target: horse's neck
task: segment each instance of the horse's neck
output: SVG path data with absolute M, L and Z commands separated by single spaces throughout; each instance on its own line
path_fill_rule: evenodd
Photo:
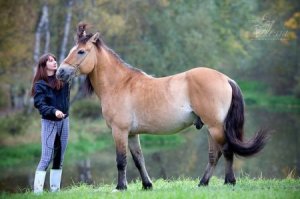
M 101 56 L 102 57 L 98 56 L 98 64 L 90 75 L 91 81 L 95 91 L 97 95 L 100 99 L 103 98 L 104 95 L 112 90 L 121 83 L 124 79 L 128 78 L 132 75 L 133 72 L 121 61 L 116 57 L 109 52 L 105 51 L 106 52 L 102 52 Z

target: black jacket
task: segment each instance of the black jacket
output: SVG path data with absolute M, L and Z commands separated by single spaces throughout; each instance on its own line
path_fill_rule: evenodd
M 58 110 L 62 111 L 62 112 L 67 115 L 64 117 L 67 117 L 69 113 L 69 98 L 70 94 L 69 85 L 68 83 L 64 83 L 63 87 L 59 90 L 54 89 L 50 87 L 47 82 L 44 81 L 44 80 L 40 80 L 35 83 L 34 88 L 34 105 L 39 111 L 43 119 L 51 120 L 53 121 L 57 121 L 62 120 L 55 116 L 55 111 Z M 55 76 L 51 76 L 49 78 L 51 82 L 51 78 L 55 78 Z

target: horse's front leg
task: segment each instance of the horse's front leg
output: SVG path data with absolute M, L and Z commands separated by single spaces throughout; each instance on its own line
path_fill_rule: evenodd
M 126 190 L 127 188 L 126 168 L 127 164 L 127 157 L 128 137 L 128 131 L 119 129 L 120 128 L 114 127 L 112 129 L 113 137 L 115 142 L 116 150 L 116 158 L 118 173 L 118 183 L 116 189 L 119 190 Z
M 129 148 L 136 166 L 138 169 L 140 173 L 142 181 L 143 187 L 145 189 L 150 189 L 152 188 L 152 184 L 151 179 L 150 179 L 145 166 L 145 163 L 143 155 L 140 144 L 139 135 L 132 135 L 134 136 L 129 136 Z

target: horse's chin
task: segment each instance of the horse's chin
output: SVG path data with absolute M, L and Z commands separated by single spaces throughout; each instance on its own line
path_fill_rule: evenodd
M 76 75 L 76 71 L 74 67 L 71 67 L 67 65 L 61 65 L 56 72 L 56 75 L 57 79 L 58 79 L 64 82 L 70 82 Z
M 61 81 L 65 83 L 67 83 L 71 81 L 75 76 L 76 75 L 62 75 L 64 76 L 60 75 L 56 75 L 56 78 Z

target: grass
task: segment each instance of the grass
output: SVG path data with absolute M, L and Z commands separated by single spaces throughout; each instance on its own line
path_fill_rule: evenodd
M 211 178 L 210 186 L 197 188 L 198 180 L 190 179 L 180 179 L 168 181 L 160 179 L 154 181 L 154 189 L 147 191 L 142 190 L 140 181 L 128 184 L 128 190 L 121 192 L 112 192 L 116 185 L 100 185 L 94 186 L 82 185 L 74 186 L 64 189 L 57 193 L 44 192 L 41 196 L 35 196 L 32 192 L 28 191 L 26 193 L 10 194 L 3 193 L 0 198 L 13 198 L 17 199 L 34 198 L 41 198 L 45 199 L 50 198 L 72 199 L 91 198 L 100 198 L 113 199 L 117 198 L 130 199 L 134 198 L 151 199 L 166 199 L 170 198 L 174 199 L 178 198 L 182 199 L 186 198 L 190 199 L 195 198 L 215 198 L 229 199 L 240 198 L 244 199 L 251 198 L 249 199 L 258 198 L 262 199 L 265 198 L 273 198 L 271 199 L 282 198 L 286 199 L 293 198 L 300 198 L 300 180 L 298 179 L 269 180 L 265 179 L 258 179 L 242 178 L 237 180 L 237 186 L 223 185 L 223 180 L 213 177 Z

